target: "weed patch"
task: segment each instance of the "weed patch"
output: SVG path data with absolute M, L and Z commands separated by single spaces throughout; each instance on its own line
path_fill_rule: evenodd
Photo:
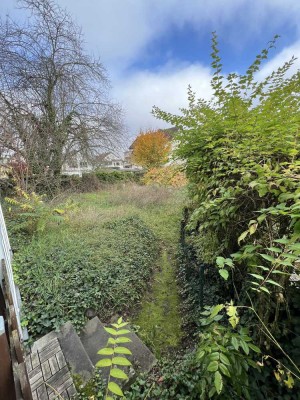
M 89 229 L 70 233 L 67 229 L 50 232 L 46 235 L 32 240 L 30 244 L 15 256 L 15 266 L 24 304 L 23 311 L 29 332 L 34 337 L 44 334 L 69 320 L 78 328 L 84 324 L 86 310 L 93 309 L 102 320 L 106 320 L 115 313 L 124 313 L 127 308 L 139 301 L 150 277 L 158 249 L 154 235 L 138 217 L 129 217 L 94 226 Z

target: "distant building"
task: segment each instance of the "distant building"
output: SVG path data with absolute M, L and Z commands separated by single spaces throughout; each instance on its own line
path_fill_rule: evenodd
M 87 173 L 92 171 L 93 170 L 93 166 L 91 162 L 90 162 L 79 154 L 77 154 L 68 158 L 68 159 L 63 165 L 62 170 L 62 174 L 65 175 L 77 175 L 81 177 L 83 173 Z
M 118 157 L 112 153 L 110 152 L 106 152 L 108 153 L 103 153 L 95 156 L 93 161 L 95 169 L 96 168 L 104 168 L 123 169 L 124 167 L 124 160 Z

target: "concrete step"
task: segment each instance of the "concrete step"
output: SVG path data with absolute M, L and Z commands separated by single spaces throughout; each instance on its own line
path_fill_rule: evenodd
M 72 322 L 66 322 L 60 329 L 58 336 L 59 341 L 66 360 L 73 374 L 80 375 L 84 382 L 88 382 L 92 377 L 94 369 L 94 366 L 89 357 L 79 337 L 71 323 Z
M 94 317 L 93 319 L 89 320 L 80 334 L 80 339 L 90 359 L 94 366 L 102 357 L 97 354 L 99 349 L 106 347 L 109 335 L 104 329 L 104 326 L 98 318 L 99 317 Z M 127 335 L 132 341 L 132 343 L 126 343 L 126 347 L 131 350 L 132 354 L 129 358 L 133 365 L 135 373 L 140 372 L 148 372 L 156 364 L 156 358 L 134 332 Z

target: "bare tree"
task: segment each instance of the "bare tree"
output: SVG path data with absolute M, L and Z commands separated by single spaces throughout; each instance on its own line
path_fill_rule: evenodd
M 94 59 L 84 51 L 81 31 L 74 23 L 67 12 L 59 7 L 51 0 L 22 0 L 20 4 L 32 14 L 23 26 L 8 18 L 4 21 L 0 21 L 0 147 L 17 154 L 25 160 L 32 174 L 37 180 L 42 178 L 57 185 L 60 181 L 62 165 L 69 156 L 79 152 L 87 157 L 96 151 L 113 148 L 121 140 L 121 127 L 120 108 L 111 102 L 108 96 L 109 85 L 104 67 L 99 61 Z

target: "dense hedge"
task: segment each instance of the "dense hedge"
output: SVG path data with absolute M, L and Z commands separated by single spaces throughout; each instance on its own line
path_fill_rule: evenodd
M 75 175 L 66 175 L 62 176 L 62 180 L 61 185 L 63 190 L 68 190 L 83 191 L 87 192 L 97 190 L 104 186 L 102 185 L 124 182 L 140 182 L 144 174 L 144 171 L 132 171 L 110 170 L 100 170 L 93 172 L 83 174 L 82 177 Z
M 100 226 L 96 226 L 88 231 L 68 232 L 63 229 L 33 240 L 21 253 L 15 255 L 15 263 L 16 275 L 24 303 L 23 308 L 24 316 L 28 323 L 29 334 L 35 337 L 45 334 L 69 319 L 75 326 L 80 327 L 84 323 L 86 312 L 92 309 L 104 321 L 117 313 L 123 313 L 140 299 L 151 274 L 153 263 L 158 253 L 155 237 L 139 218 L 130 217 Z

